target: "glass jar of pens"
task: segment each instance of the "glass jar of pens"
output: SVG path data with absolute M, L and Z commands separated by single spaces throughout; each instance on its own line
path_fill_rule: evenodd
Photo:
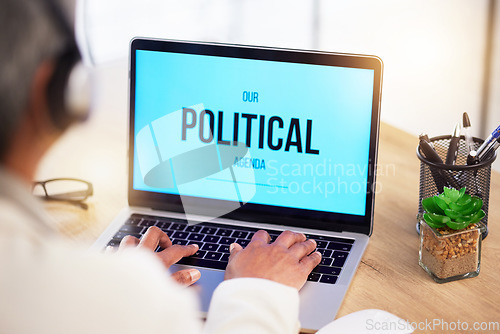
M 471 137 L 469 132 L 465 130 L 465 136 L 460 136 L 460 128 L 458 124 L 453 134 L 429 138 L 425 135 L 420 135 L 420 142 L 416 152 L 420 162 L 420 174 L 419 207 L 417 217 L 417 232 L 420 232 L 420 223 L 423 218 L 424 210 L 421 203 L 423 199 L 443 193 L 444 187 L 453 188 L 458 190 L 465 187 L 467 194 L 480 198 L 483 202 L 482 208 L 485 214 L 480 222 L 487 228 L 482 230 L 482 240 L 488 235 L 487 223 L 490 187 L 491 165 L 497 157 L 495 151 L 500 145 L 500 125 L 485 141 L 475 137 Z M 464 114 L 464 130 L 467 124 Z

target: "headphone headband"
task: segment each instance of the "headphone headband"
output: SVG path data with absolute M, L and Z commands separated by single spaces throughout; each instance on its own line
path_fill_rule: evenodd
M 81 63 L 81 56 L 75 38 L 73 26 L 69 21 L 63 10 L 62 6 L 54 0 L 42 0 L 46 12 L 57 29 L 63 33 L 65 41 L 64 47 L 55 58 L 56 66 L 53 76 L 48 86 L 47 93 L 51 115 L 54 124 L 60 129 L 64 129 L 76 121 L 86 119 L 88 115 L 90 100 L 90 91 L 88 74 Z
M 46 12 L 51 16 L 52 21 L 57 27 L 61 31 L 65 34 L 69 41 L 74 41 L 74 30 L 72 26 L 69 22 L 67 18 L 60 5 L 55 3 L 56 0 L 42 0 L 42 2 L 46 8 Z

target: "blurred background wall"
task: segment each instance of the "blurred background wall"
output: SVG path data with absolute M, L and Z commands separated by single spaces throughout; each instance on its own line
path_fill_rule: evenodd
M 464 111 L 468 112 L 471 119 L 474 135 L 483 138 L 500 124 L 500 7 L 495 0 L 378 0 L 309 0 L 185 0 L 181 1 L 159 0 L 80 0 L 78 28 L 80 41 L 86 50 L 86 59 L 98 67 L 114 64 L 126 71 L 129 41 L 135 36 L 222 42 L 378 55 L 384 61 L 384 72 L 381 117 L 383 121 L 416 135 L 425 131 L 431 136 L 450 134 Z M 124 93 L 124 109 L 126 105 L 126 74 L 122 89 Z M 500 171 L 500 158 L 494 166 Z

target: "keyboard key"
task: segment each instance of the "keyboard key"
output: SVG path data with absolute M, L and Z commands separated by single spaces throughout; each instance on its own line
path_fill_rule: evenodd
M 311 281 L 315 282 L 319 281 L 321 275 L 316 273 L 312 273 L 308 275 L 307 281 Z
M 202 226 L 198 225 L 190 225 L 185 228 L 185 231 L 190 232 L 199 232 L 202 228 Z
M 229 254 L 228 253 L 224 253 L 226 254 L 223 254 L 220 260 L 222 262 L 223 262 L 227 263 L 229 258 Z
M 330 242 L 327 248 L 332 250 L 349 251 L 351 250 L 352 245 L 340 243 L 334 242 Z
M 226 237 L 222 237 L 219 242 L 220 244 L 225 245 L 229 245 L 235 242 L 236 242 L 236 238 Z
M 129 218 L 125 223 L 125 225 L 133 225 L 138 226 L 141 220 L 140 218 Z
M 204 239 L 203 240 L 204 242 L 213 243 L 218 243 L 220 239 L 220 237 L 218 236 L 210 235 L 206 235 Z
M 337 280 L 338 276 L 331 275 L 327 275 L 325 274 L 321 276 L 320 281 L 321 282 L 331 284 L 335 284 Z
M 173 245 L 187 245 L 188 240 L 178 239 L 173 239 L 171 240 Z
M 248 238 L 249 234 L 248 232 L 242 231 L 233 231 L 233 232 L 231 236 L 235 238 L 241 239 L 245 239 Z
M 187 239 L 193 241 L 202 241 L 205 236 L 202 234 L 195 233 L 191 233 L 188 237 Z
M 222 253 L 214 252 L 209 252 L 205 255 L 204 259 L 210 260 L 219 261 L 222 256 Z
M 203 227 L 201 231 L 201 233 L 210 235 L 214 235 L 216 233 L 217 229 L 218 228 L 212 227 Z
M 172 234 L 171 238 L 182 239 L 187 239 L 189 234 L 188 232 L 183 232 L 177 231 Z
M 245 247 L 249 244 L 250 240 L 242 239 L 237 239 L 236 242 L 244 248 Z
M 218 269 L 223 270 L 226 268 L 227 264 L 226 262 L 217 261 L 205 259 L 201 259 L 190 257 L 186 257 L 181 259 L 178 263 L 181 264 L 189 265 L 207 268 Z
M 125 232 L 118 231 L 113 237 L 113 239 L 117 239 L 119 240 L 123 239 L 126 235 L 131 235 L 137 238 L 140 238 L 141 236 L 140 234 L 136 234 Z
M 156 220 L 143 220 L 140 222 L 140 226 L 146 227 L 155 226 L 156 222 Z
M 171 225 L 170 229 L 179 231 L 183 231 L 187 226 L 187 224 L 177 223 L 175 223 Z
M 339 275 L 341 270 L 341 268 L 337 267 L 331 267 L 319 265 L 318 266 L 314 268 L 312 272 L 325 274 L 334 275 Z
M 315 235 L 306 234 L 306 236 L 309 240 L 309 238 L 314 239 L 317 241 L 322 240 L 324 241 L 337 242 L 349 244 L 353 244 L 354 243 L 354 239 L 341 238 L 337 237 L 331 237 L 327 236 Z
M 322 255 L 323 258 L 331 258 L 331 257 L 333 253 L 333 251 L 332 250 L 324 249 L 317 249 L 317 251 L 319 251 Z
M 168 217 L 154 217 L 152 216 L 148 219 L 154 218 L 156 218 L 163 221 L 174 223 L 179 223 L 185 225 L 189 224 L 187 223 L 189 222 L 185 219 L 174 218 Z M 146 219 L 147 219 L 147 218 L 143 218 Z
M 328 243 L 327 241 L 315 240 L 317 243 L 317 247 L 320 248 L 326 248 Z
M 221 228 L 217 231 L 216 235 L 225 237 L 229 237 L 232 233 L 234 231 L 227 229 L 223 229 Z
M 155 225 L 156 226 L 163 230 L 164 229 L 170 229 L 170 227 L 172 224 L 173 223 L 162 221 L 157 221 Z
M 203 258 L 207 252 L 202 250 L 198 250 L 195 254 L 190 257 L 197 258 Z
M 211 243 L 206 243 L 200 248 L 203 250 L 215 252 L 218 249 L 219 245 Z
M 329 266 L 332 264 L 333 260 L 331 258 L 327 258 L 323 257 L 320 263 L 320 265 Z
M 332 256 L 333 260 L 334 260 L 332 265 L 338 267 L 342 267 L 344 264 L 347 258 L 348 254 L 347 252 L 335 251 Z
M 143 227 L 130 225 L 123 225 L 120 230 L 122 232 L 138 234 L 140 234 L 144 229 Z
M 220 245 L 217 251 L 221 253 L 229 253 L 229 245 Z
M 176 231 L 168 229 L 162 229 L 162 231 L 168 235 L 170 238 L 173 234 L 173 233 L 177 232 Z
M 107 245 L 108 246 L 114 247 L 118 247 L 121 241 L 122 240 L 115 239 L 113 239 L 109 241 Z

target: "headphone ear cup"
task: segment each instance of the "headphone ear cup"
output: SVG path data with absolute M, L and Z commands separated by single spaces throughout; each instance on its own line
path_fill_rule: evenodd
M 53 75 L 47 87 L 47 96 L 51 119 L 56 127 L 63 130 L 76 121 L 86 119 L 89 111 L 90 91 L 88 74 L 80 60 L 80 56 L 76 48 L 70 50 L 70 51 L 62 53 L 57 59 Z

